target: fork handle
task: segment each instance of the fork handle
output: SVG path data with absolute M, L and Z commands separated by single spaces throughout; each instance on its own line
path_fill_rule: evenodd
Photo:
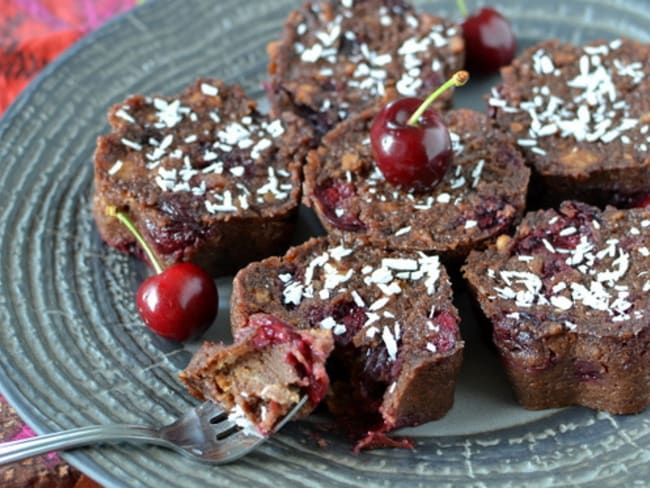
M 98 425 L 78 428 L 0 444 L 0 465 L 24 459 L 57 450 L 62 450 L 94 444 L 119 442 L 123 441 L 136 443 L 143 442 L 164 445 L 168 444 L 160 436 L 159 431 L 151 427 L 123 424 L 112 424 L 110 425 Z

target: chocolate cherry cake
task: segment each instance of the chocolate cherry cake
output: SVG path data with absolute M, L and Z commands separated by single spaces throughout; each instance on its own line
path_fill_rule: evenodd
M 335 347 L 326 364 L 332 388 L 325 400 L 329 409 L 338 419 L 351 420 L 350 426 L 364 426 L 365 444 L 374 444 L 383 433 L 400 427 L 417 425 L 443 416 L 452 405 L 456 378 L 461 364 L 463 345 L 458 326 L 459 316 L 451 300 L 451 286 L 444 268 L 437 257 L 410 251 L 389 252 L 366 246 L 347 243 L 322 236 L 290 249 L 284 257 L 272 257 L 244 268 L 235 277 L 231 302 L 231 323 L 235 335 L 240 335 L 260 312 L 297 330 L 326 330 L 332 332 Z
M 400 96 L 426 96 L 464 64 L 464 46 L 459 26 L 426 13 L 419 13 L 404 0 L 315 0 L 304 3 L 302 7 L 289 15 L 280 40 L 271 43 L 268 48 L 270 81 L 267 89 L 273 114 L 292 111 L 308 120 L 321 135 L 341 121 L 373 104 L 390 100 Z M 451 92 L 441 98 L 441 103 L 450 103 Z
M 135 239 L 116 219 L 106 216 L 106 208 L 112 205 L 129 217 L 165 265 L 181 261 L 194 261 L 214 275 L 226 274 L 253 260 L 284 251 L 293 229 L 299 201 L 301 169 L 306 148 L 312 139 L 311 130 L 293 114 L 286 113 L 273 120 L 261 115 L 239 86 L 225 84 L 219 80 L 199 80 L 176 97 L 133 96 L 111 108 L 108 117 L 113 132 L 99 137 L 95 154 L 94 215 L 102 238 L 110 245 L 120 250 L 139 254 Z
M 494 119 L 505 129 L 512 132 L 534 172 L 532 191 L 541 196 L 540 202 L 553 206 L 566 199 L 574 199 L 601 206 L 611 202 L 635 200 L 637 195 L 646 195 L 650 186 L 650 45 L 619 39 L 610 42 L 597 42 L 581 46 L 560 43 L 556 40 L 545 41 L 529 49 L 510 66 L 502 69 L 502 83 L 493 90 L 489 102 Z
M 335 236 L 351 235 L 362 238 L 379 247 L 434 252 L 447 261 L 463 259 L 471 249 L 483 246 L 511 228 L 523 215 L 530 172 L 511 137 L 493 125 L 484 114 L 463 109 L 443 115 L 452 139 L 453 160 L 441 182 L 427 192 L 417 192 L 392 186 L 386 181 L 375 163 L 370 143 L 369 131 L 376 112 L 368 110 L 342 123 L 322 139 L 320 147 L 310 152 L 305 170 L 305 204 L 314 208 L 326 230 Z
M 248 318 L 247 326 L 238 330 L 233 345 L 229 346 L 219 343 L 205 342 L 179 377 L 192 394 L 201 400 L 210 400 L 221 403 L 227 410 L 247 416 L 263 435 L 269 433 L 299 401 L 304 394 L 309 399 L 299 414 L 306 415 L 324 398 L 329 386 L 329 380 L 325 370 L 325 361 L 334 347 L 332 331 L 320 329 L 298 329 L 287 325 L 267 314 L 254 314 Z
M 464 268 L 464 273 L 483 312 L 493 325 L 493 339 L 518 400 L 525 408 L 538 409 L 578 404 L 616 414 L 637 413 L 650 404 L 650 209 L 619 210 L 609 206 L 603 211 L 582 203 L 564 202 L 559 209 L 533 212 L 526 215 L 513 237 L 503 235 L 487 251 L 471 253 Z

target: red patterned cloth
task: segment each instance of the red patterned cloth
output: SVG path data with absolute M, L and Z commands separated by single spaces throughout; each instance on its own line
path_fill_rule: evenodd
M 136 0 L 0 0 L 0 116 L 17 95 L 42 68 L 83 35 L 100 25 L 109 18 L 132 7 Z

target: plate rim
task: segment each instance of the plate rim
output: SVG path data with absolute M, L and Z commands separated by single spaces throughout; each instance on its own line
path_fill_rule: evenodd
M 65 68 L 66 64 L 80 52 L 92 46 L 93 42 L 110 34 L 112 30 L 125 22 L 129 22 L 129 18 L 145 15 L 148 10 L 153 9 L 163 3 L 173 4 L 174 0 L 158 0 L 144 3 L 112 18 L 99 28 L 85 36 L 63 52 L 56 60 L 46 66 L 32 82 L 23 90 L 19 96 L 10 106 L 0 120 L 0 141 L 16 118 L 20 115 L 22 109 L 38 92 L 43 83 L 53 74 Z M 47 423 L 40 411 L 36 411 L 31 407 L 28 397 L 22 393 L 14 382 L 8 380 L 9 376 L 3 363 L 0 361 L 0 370 L 6 377 L 0 383 L 0 390 L 10 404 L 27 424 L 38 434 L 49 432 Z M 59 453 L 59 456 L 85 473 L 92 473 L 91 477 L 96 481 L 106 486 L 121 486 L 122 480 L 113 476 L 103 466 L 81 451 Z

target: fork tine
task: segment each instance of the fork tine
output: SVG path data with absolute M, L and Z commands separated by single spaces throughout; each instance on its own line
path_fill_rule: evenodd
M 280 429 L 296 415 L 306 403 L 308 398 L 305 395 L 284 417 L 275 427 L 273 430 L 273 433 L 277 433 Z
M 199 416 L 207 418 L 207 417 L 211 418 L 216 417 L 226 412 L 225 408 L 220 404 L 211 401 L 207 401 L 196 407 L 196 411 Z
M 218 438 L 236 426 L 245 431 L 250 431 L 257 432 L 257 428 L 254 425 L 243 412 L 231 411 L 229 417 L 221 421 L 217 421 L 212 424 Z M 277 424 L 272 431 L 272 433 L 276 433 L 289 421 L 297 414 L 307 401 L 307 397 L 303 397 Z M 226 436 L 227 439 L 232 436 Z
M 224 439 L 219 443 L 220 449 L 220 454 L 217 464 L 225 464 L 237 460 L 256 448 L 269 438 L 256 431 L 242 430 Z
M 306 403 L 308 397 L 303 397 L 280 421 L 272 431 L 266 435 L 261 434 L 255 425 L 250 421 L 240 406 L 231 410 L 218 403 L 206 402 L 196 407 L 183 417 L 161 430 L 161 439 L 165 440 L 165 445 L 176 449 L 186 454 L 190 454 L 205 461 L 221 464 L 233 461 L 248 453 L 281 429 L 285 424 L 295 416 Z
M 257 433 L 257 428 L 245 417 L 236 416 L 231 416 L 217 422 L 212 423 L 212 428 L 217 440 L 222 442 L 227 439 L 229 439 L 232 435 L 227 435 L 228 431 L 238 432 L 232 429 L 238 428 L 238 430 L 244 431 L 250 433 Z
M 219 459 L 215 461 L 219 464 L 232 462 L 242 457 L 257 447 L 269 438 L 272 434 L 276 433 L 290 420 L 297 414 L 307 401 L 307 397 L 303 397 L 285 416 L 276 426 L 271 434 L 265 435 L 260 434 L 250 421 L 246 418 L 238 417 L 238 424 L 242 429 L 222 439 L 217 441 L 220 448 L 220 454 Z M 227 423 L 236 423 L 231 420 Z
M 229 437 L 244 429 L 239 425 L 235 424 L 227 428 L 222 429 L 220 432 L 216 433 L 216 437 L 217 441 L 220 441 L 228 439 Z
M 241 425 L 244 423 L 241 418 L 234 419 L 230 418 L 227 418 L 223 420 L 212 424 L 213 430 L 217 438 L 222 441 L 221 436 L 233 428 L 238 427 L 242 430 L 246 430 L 249 424 L 254 430 L 254 428 L 250 422 L 247 422 L 247 425 Z

